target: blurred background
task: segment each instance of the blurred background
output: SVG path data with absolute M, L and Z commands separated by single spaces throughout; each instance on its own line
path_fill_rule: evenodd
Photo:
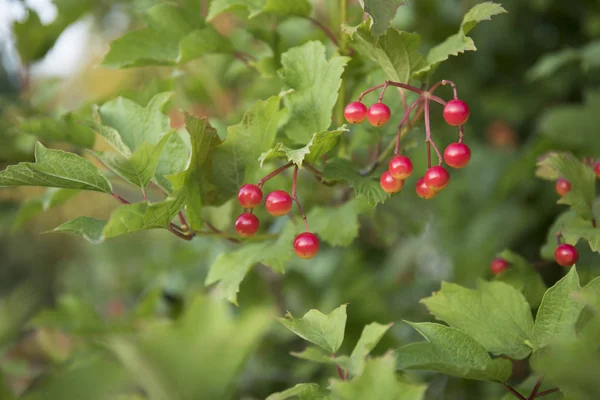
M 306 345 L 272 321 L 286 309 L 299 316 L 314 307 L 326 313 L 343 303 L 349 303 L 346 337 L 341 353 L 350 351 L 365 324 L 396 322 L 374 353 L 420 339 L 402 320 L 423 321 L 431 319 L 419 301 L 446 280 L 472 286 L 478 278 L 489 279 L 489 262 L 503 249 L 510 249 L 533 263 L 549 286 L 564 272 L 540 251 L 561 208 L 553 184 L 535 178 L 536 158 L 548 150 L 568 150 L 582 157 L 600 158 L 600 3 L 596 0 L 503 0 L 507 13 L 479 25 L 471 34 L 478 49 L 443 63 L 434 78 L 453 80 L 472 109 L 465 140 L 474 153 L 470 166 L 453 175 L 450 187 L 433 201 L 423 201 L 409 190 L 362 216 L 358 238 L 348 247 L 325 247 L 311 262 L 291 260 L 283 277 L 259 266 L 252 270 L 242 284 L 236 307 L 215 300 L 204 284 L 208 268 L 217 256 L 236 245 L 210 236 L 185 243 L 165 231 L 147 231 L 94 246 L 80 238 L 43 233 L 81 214 L 105 219 L 118 204 L 107 195 L 31 188 L 0 189 L 0 400 L 20 396 L 43 399 L 99 399 L 125 384 L 123 399 L 145 399 L 168 388 L 181 395 L 163 398 L 204 399 L 259 399 L 300 382 L 324 382 L 336 372 L 331 368 L 295 359 L 288 354 Z M 183 125 L 182 110 L 208 118 L 225 138 L 227 125 L 236 124 L 250 105 L 280 91 L 277 56 L 289 48 L 313 39 L 322 40 L 334 51 L 323 32 L 303 18 L 274 19 L 268 16 L 247 20 L 238 12 L 222 14 L 211 23 L 240 46 L 250 45 L 257 58 L 272 61 L 250 65 L 231 55 L 209 55 L 181 66 L 113 70 L 99 67 L 112 39 L 144 25 L 138 14 L 157 0 L 0 0 L 0 167 L 32 160 L 34 142 L 83 154 L 83 148 L 107 146 L 90 132 L 69 139 L 69 129 L 88 129 L 72 122 L 89 117 L 91 107 L 120 95 L 144 104 L 157 92 L 175 91 L 171 121 L 174 128 Z M 418 0 L 400 8 L 392 26 L 421 34 L 425 50 L 455 33 L 465 12 L 478 1 L 466 0 Z M 427 399 L 501 398 L 505 391 L 500 385 L 423 374 L 431 383 Z M 382 72 L 357 57 L 344 75 L 346 102 L 385 78 Z M 368 149 L 382 134 L 387 142 L 396 132 L 354 125 L 344 145 L 357 164 L 368 165 Z M 300 183 L 307 208 L 334 201 L 344 191 L 342 187 L 323 188 L 307 175 Z M 338 2 L 313 0 L 313 16 L 340 36 Z M 238 211 L 232 202 L 205 210 L 218 229 L 229 230 Z M 423 128 L 419 125 L 408 136 L 409 152 L 419 170 L 425 167 Z M 584 244 L 578 269 L 584 283 L 595 275 L 591 268 L 599 261 Z M 455 140 L 455 131 L 443 123 L 439 109 L 432 126 L 440 146 Z M 358 1 L 349 1 L 347 24 L 356 26 L 363 18 Z M 163 321 L 182 317 L 186 322 L 172 331 Z M 114 180 L 115 190 L 135 198 L 128 187 Z M 514 380 L 524 380 L 529 371 L 516 365 Z M 389 100 L 394 114 L 402 112 L 399 100 Z M 46 121 L 64 117 L 62 128 Z M 142 332 L 139 340 L 130 339 L 131 332 Z M 209 0 L 201 2 L 201 12 L 206 12 Z M 333 123 L 342 123 L 338 112 Z

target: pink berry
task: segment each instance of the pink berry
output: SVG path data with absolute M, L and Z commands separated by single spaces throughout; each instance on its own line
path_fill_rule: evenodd
M 239 189 L 238 194 L 238 201 L 240 205 L 244 208 L 249 209 L 257 207 L 261 203 L 263 196 L 261 189 L 257 185 L 251 184 L 245 184 Z
M 594 171 L 595 173 L 597 178 L 600 179 L 600 162 L 597 162 L 594 166 Z
M 294 243 L 294 250 L 297 255 L 302 258 L 307 259 L 314 257 L 317 253 L 319 249 L 320 245 L 319 241 L 316 235 L 312 233 L 308 232 L 303 232 L 296 236 Z
M 554 255 L 557 263 L 562 266 L 566 267 L 570 267 L 577 262 L 579 257 L 577 249 L 573 246 L 569 244 L 562 244 L 557 247 Z
M 445 120 L 449 125 L 454 126 L 458 126 L 462 125 L 467 122 L 470 114 L 469 108 L 466 102 L 459 100 L 450 100 L 445 104 L 443 111 L 443 115 Z
M 418 196 L 424 199 L 430 199 L 434 198 L 437 194 L 437 191 L 434 190 L 426 184 L 424 177 L 422 177 L 417 180 L 416 185 L 416 192 Z
M 382 103 L 374 103 L 368 110 L 368 119 L 370 123 L 374 126 L 383 126 L 388 122 L 391 117 L 391 112 L 388 106 Z
M 468 146 L 462 143 L 452 143 L 447 146 L 444 152 L 444 160 L 449 167 L 458 168 L 463 168 L 469 163 L 471 156 L 471 152 Z
M 348 104 L 345 108 L 344 113 L 345 118 L 349 123 L 353 124 L 357 124 L 361 123 L 365 121 L 367 117 L 367 107 L 363 103 L 356 101 L 358 102 L 352 102 Z
M 571 186 L 570 182 L 565 179 L 560 178 L 556 181 L 555 185 L 555 189 L 558 195 L 562 197 L 571 191 Z
M 390 161 L 388 170 L 392 177 L 399 180 L 404 180 L 408 178 L 411 174 L 413 170 L 413 166 L 411 161 L 408 157 L 400 155 L 395 155 Z
M 490 266 L 490 270 L 493 275 L 497 275 L 501 273 L 509 268 L 509 264 L 505 259 L 501 258 L 496 258 L 491 262 Z
M 431 188 L 436 191 L 439 191 L 443 189 L 448 185 L 450 178 L 448 171 L 442 166 L 433 166 L 427 170 L 424 176 L 424 180 L 427 186 Z
M 293 201 L 291 196 L 287 192 L 280 190 L 276 190 L 267 195 L 265 203 L 266 210 L 273 216 L 281 216 L 287 214 L 291 210 Z
M 252 236 L 258 231 L 259 227 L 259 221 L 257 217 L 253 214 L 249 213 L 244 213 L 239 215 L 235 223 L 235 229 L 238 234 L 243 237 L 247 237 Z
M 396 179 L 391 175 L 389 171 L 385 171 L 380 178 L 380 184 L 382 188 L 385 192 L 390 193 L 390 194 L 399 192 L 404 186 L 404 181 Z

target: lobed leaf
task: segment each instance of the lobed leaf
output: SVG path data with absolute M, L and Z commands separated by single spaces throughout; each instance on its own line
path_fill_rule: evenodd
M 383 35 L 387 30 L 391 22 L 395 17 L 399 7 L 408 4 L 403 0 L 361 0 L 364 11 L 370 15 L 372 19 L 371 32 L 373 36 L 377 37 Z
M 537 308 L 540 304 L 543 296 L 546 290 L 546 286 L 540 275 L 536 271 L 528 261 L 519 255 L 508 250 L 506 250 L 497 255 L 510 263 L 510 268 L 501 274 L 496 276 L 495 279 L 509 284 L 522 293 L 529 304 L 533 308 Z
M 48 149 L 38 142 L 35 148 L 35 163 L 24 162 L 10 166 L 0 173 L 0 187 L 19 186 L 37 186 L 96 191 L 106 193 L 112 193 L 111 183 L 102 175 L 101 171 L 88 161 L 75 154 L 58 150 Z
M 356 198 L 365 198 L 369 204 L 374 205 L 384 202 L 390 196 L 382 190 L 379 181 L 369 176 L 361 176 L 357 170 L 355 165 L 351 160 L 340 158 L 334 158 L 327 161 L 324 168 L 324 180 L 331 182 L 340 181 L 345 182 L 354 189 Z
M 103 231 L 108 221 L 89 217 L 81 216 L 60 225 L 50 232 L 65 233 L 81 236 L 92 243 L 99 243 L 103 241 Z

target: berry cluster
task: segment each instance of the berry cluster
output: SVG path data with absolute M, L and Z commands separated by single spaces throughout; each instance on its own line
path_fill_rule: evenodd
M 306 216 L 298 200 L 296 193 L 296 186 L 298 170 L 298 166 L 295 166 L 292 184 L 292 190 L 291 195 L 285 191 L 281 190 L 276 190 L 268 194 L 265 200 L 265 207 L 268 213 L 277 217 L 288 214 L 291 210 L 294 202 L 296 203 L 304 221 L 306 231 L 297 235 L 294 241 L 294 250 L 299 257 L 308 259 L 314 257 L 319 249 L 319 241 L 316 235 L 309 231 Z M 241 187 L 238 192 L 238 202 L 246 210 L 235 220 L 235 229 L 238 234 L 243 237 L 250 237 L 256 234 L 260 225 L 259 219 L 253 213 L 253 209 L 257 207 L 261 204 L 263 199 L 262 186 L 267 181 L 293 165 L 294 164 L 290 163 L 277 169 L 260 180 L 257 185 L 253 184 L 246 184 Z
M 412 91 L 420 95 L 409 107 L 405 107 L 404 115 L 398 126 L 394 156 L 389 162 L 388 169 L 380 176 L 380 185 L 384 191 L 391 194 L 401 191 L 404 186 L 404 181 L 412 174 L 413 166 L 409 157 L 400 154 L 400 142 L 403 127 L 408 121 L 412 112 L 417 109 L 424 109 L 428 164 L 428 168 L 423 177 L 417 180 L 415 189 L 420 198 L 429 199 L 434 197 L 449 184 L 450 173 L 442 166 L 443 161 L 452 168 L 463 168 L 470 162 L 471 152 L 468 146 L 462 143 L 464 133 L 463 126 L 468 120 L 470 113 L 468 106 L 464 101 L 458 99 L 456 87 L 452 81 L 443 80 L 437 83 L 427 91 L 405 84 L 389 81 L 369 89 L 361 94 L 357 101 L 349 103 L 344 110 L 345 119 L 350 123 L 358 124 L 367 120 L 374 126 L 383 126 L 391 119 L 391 112 L 389 107 L 382 102 L 386 90 L 389 85 Z M 443 116 L 448 125 L 459 127 L 459 141 L 448 145 L 442 156 L 431 136 L 430 121 L 430 100 L 444 105 Z M 432 94 L 438 87 L 447 84 L 451 85 L 454 92 L 454 99 L 447 102 Z M 378 102 L 367 108 L 362 102 L 362 98 L 367 94 L 382 87 Z M 439 165 L 431 166 L 431 147 L 433 147 L 438 157 Z
M 555 261 L 561 266 L 566 267 L 570 267 L 574 265 L 579 259 L 579 255 L 577 250 L 573 245 L 561 243 L 559 238 L 559 244 L 556 249 L 554 255 Z M 498 275 L 502 273 L 510 268 L 510 263 L 506 260 L 502 258 L 498 257 L 493 260 L 490 264 L 490 272 L 494 275 Z

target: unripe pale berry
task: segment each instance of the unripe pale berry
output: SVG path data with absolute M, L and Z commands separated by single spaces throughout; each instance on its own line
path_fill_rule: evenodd
M 422 177 L 417 180 L 416 185 L 416 192 L 418 196 L 424 199 L 430 199 L 434 198 L 437 194 L 437 191 L 434 190 L 426 184 L 424 177 Z
M 411 161 L 408 157 L 400 155 L 396 155 L 391 159 L 389 163 L 388 170 L 392 177 L 396 179 L 403 180 L 407 179 L 411 174 L 413 170 L 413 166 Z
M 320 245 L 319 241 L 316 235 L 312 233 L 308 232 L 303 232 L 296 236 L 294 243 L 294 250 L 297 255 L 302 258 L 307 259 L 314 257 L 317 253 L 319 249 Z
M 357 101 L 358 102 L 352 102 L 348 104 L 345 108 L 344 113 L 345 118 L 349 123 L 354 124 L 358 124 L 363 122 L 366 120 L 368 111 L 366 106 L 362 103 Z
M 389 171 L 385 171 L 380 178 L 380 184 L 382 188 L 385 192 L 390 193 L 390 194 L 399 192 L 404 186 L 404 181 L 393 178 Z
M 266 196 L 265 205 L 266 209 L 271 215 L 276 216 L 281 216 L 287 214 L 291 210 L 293 201 L 291 196 L 287 192 L 280 190 L 275 190 Z
M 491 262 L 490 266 L 490 270 L 493 275 L 497 275 L 504 271 L 508 269 L 510 265 L 509 264 L 505 259 L 501 258 L 496 258 Z
M 562 197 L 571 191 L 571 186 L 570 182 L 565 179 L 560 178 L 556 181 L 555 185 L 555 189 L 558 195 Z
M 462 143 L 450 143 L 446 148 L 444 152 L 444 160 L 449 167 L 458 168 L 463 168 L 469 163 L 471 156 L 471 152 L 468 146 Z
M 257 185 L 251 184 L 245 184 L 239 189 L 238 194 L 238 201 L 240 205 L 244 208 L 249 209 L 257 207 L 261 203 L 263 196 L 261 189 Z
M 253 214 L 249 213 L 244 213 L 239 215 L 235 223 L 235 229 L 238 234 L 243 237 L 247 237 L 252 236 L 258 231 L 259 227 L 259 221 L 257 217 Z
M 445 104 L 443 111 L 443 115 L 445 120 L 449 125 L 454 126 L 458 126 L 462 125 L 467 122 L 470 114 L 469 108 L 466 102 L 459 100 L 450 100 Z
M 367 117 L 370 123 L 374 126 L 383 126 L 388 122 L 391 117 L 391 112 L 388 106 L 382 103 L 374 103 L 368 110 L 368 115 Z
M 569 244 L 562 244 L 557 247 L 554 255 L 556 262 L 560 265 L 565 267 L 569 267 L 576 263 L 579 257 L 578 252 L 575 247 Z
M 424 180 L 428 187 L 429 187 L 436 191 L 439 191 L 443 189 L 448 185 L 450 178 L 448 171 L 442 166 L 433 166 L 427 170 L 424 176 Z
M 594 171 L 595 173 L 597 178 L 600 179 L 600 162 L 597 162 L 594 166 Z

